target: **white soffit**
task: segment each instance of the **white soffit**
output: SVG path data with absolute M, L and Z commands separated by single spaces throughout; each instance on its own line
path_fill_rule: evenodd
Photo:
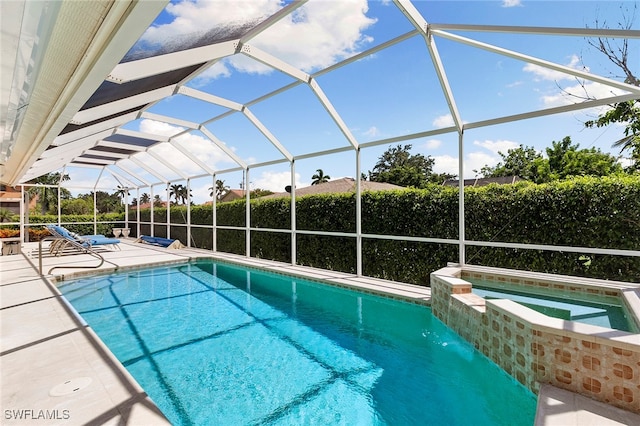
M 82 2 L 68 1 L 60 2 L 60 8 L 50 35 L 46 40 L 46 52 L 42 55 L 41 68 L 33 87 L 32 101 L 25 109 L 23 121 L 13 141 L 13 149 L 0 178 L 3 182 L 16 183 L 62 130 L 91 95 L 104 80 L 104 76 L 113 68 L 168 2 L 158 1 L 146 2 L 95 0 Z

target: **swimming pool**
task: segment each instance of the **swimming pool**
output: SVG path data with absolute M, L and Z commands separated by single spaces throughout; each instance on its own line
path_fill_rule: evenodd
M 129 371 L 173 424 L 343 424 L 347 425 L 404 424 L 533 424 L 536 397 L 432 316 L 428 308 L 351 291 L 301 279 L 209 261 L 200 261 L 183 265 L 125 272 L 101 277 L 91 277 L 60 284 L 59 289 Z

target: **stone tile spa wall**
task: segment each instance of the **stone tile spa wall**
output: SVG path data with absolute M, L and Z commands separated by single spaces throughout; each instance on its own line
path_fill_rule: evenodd
M 510 300 L 503 299 L 487 300 L 471 293 L 471 284 L 461 279 L 461 268 L 446 267 L 431 274 L 432 304 L 432 313 L 522 384 L 537 394 L 541 383 L 547 383 L 640 414 L 640 335 L 586 324 L 549 317 Z M 635 290 L 633 297 L 638 298 L 640 290 Z

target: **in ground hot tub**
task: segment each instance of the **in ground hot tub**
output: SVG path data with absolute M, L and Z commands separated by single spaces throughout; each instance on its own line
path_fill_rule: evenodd
M 640 284 L 588 279 L 495 268 L 453 265 L 431 273 L 432 307 L 433 314 L 521 383 L 537 394 L 541 384 L 547 383 L 640 414 L 640 332 Z M 492 294 L 484 297 L 473 291 L 472 281 L 493 282 Z M 614 306 L 619 306 L 619 312 L 611 316 L 601 314 Z M 585 301 L 591 304 L 597 299 L 600 307 L 584 306 L 585 302 L 574 303 L 572 308 L 568 302 Z M 550 294 L 562 295 L 562 301 L 551 300 Z M 602 323 L 589 323 L 590 317 Z

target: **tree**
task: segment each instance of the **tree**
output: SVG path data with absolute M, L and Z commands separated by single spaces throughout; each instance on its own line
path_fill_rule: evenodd
M 596 148 L 585 149 L 570 151 L 566 153 L 564 160 L 563 168 L 558 177 L 560 179 L 566 178 L 572 176 L 605 176 L 622 172 L 622 167 L 615 157 Z
M 28 190 L 31 197 L 37 194 L 42 216 L 46 214 L 50 211 L 50 207 L 57 204 L 57 190 L 51 186 L 59 186 L 61 182 L 71 180 L 68 174 L 61 175 L 60 171 L 54 173 L 48 173 L 30 181 L 28 183 L 39 185 L 44 185 L 41 187 L 33 187 Z M 71 197 L 70 191 L 65 188 L 60 188 L 61 199 L 67 199 Z
M 328 182 L 330 180 L 330 176 L 329 175 L 325 175 L 322 169 L 317 169 L 315 174 L 312 175 L 312 181 L 311 185 L 316 185 Z
M 630 153 L 632 163 L 629 168 L 629 171 L 640 171 L 640 104 L 637 100 L 623 102 L 613 105 L 611 109 L 602 114 L 595 120 L 586 121 L 585 126 L 589 128 L 594 127 L 602 127 L 617 123 L 621 123 L 625 124 L 624 137 L 614 142 L 612 146 L 620 149 L 621 153 L 625 151 Z
M 573 144 L 568 135 L 560 141 L 552 141 L 552 146 L 546 149 L 547 158 L 544 157 L 532 147 L 526 147 L 521 145 L 517 148 L 508 150 L 507 154 L 499 153 L 503 160 L 493 167 L 485 166 L 480 170 L 484 177 L 518 176 L 536 183 L 542 183 L 579 175 L 603 176 L 620 172 L 622 168 L 615 157 L 596 148 L 586 149 L 579 149 L 579 144 Z
M 170 187 L 170 197 L 176 198 L 175 199 L 175 200 L 176 205 L 180 200 L 182 195 L 183 189 L 184 188 L 182 184 L 172 184 Z
M 209 197 L 213 198 L 214 194 L 214 192 L 216 197 L 219 201 L 229 189 L 230 188 L 224 184 L 226 183 L 222 180 L 216 180 L 216 185 L 214 189 L 214 187 L 210 187 L 208 188 L 210 192 Z
M 154 207 L 163 207 L 163 202 L 160 196 L 156 194 L 154 197 L 153 203 Z
M 125 198 L 130 194 L 127 188 L 118 185 L 115 193 L 120 199 L 122 204 L 125 204 Z
M 146 204 L 150 202 L 150 197 L 148 193 L 143 193 L 140 198 L 141 205 L 142 204 Z
M 96 191 L 96 208 L 99 213 L 103 213 L 116 212 L 120 211 L 122 207 L 118 194 L 109 194 L 104 191 Z
M 191 200 L 193 197 L 192 190 L 187 188 L 186 186 L 182 186 L 180 190 L 180 198 L 184 206 L 187 202 L 187 200 Z
M 91 214 L 93 210 L 93 199 L 89 200 L 84 198 L 73 198 L 75 199 L 63 200 L 61 203 L 61 214 L 78 215 L 84 215 Z
M 485 177 L 495 177 L 518 176 L 525 179 L 540 183 L 539 178 L 542 155 L 532 147 L 525 146 L 521 144 L 518 148 L 509 149 L 506 154 L 498 152 L 502 159 L 496 166 L 492 167 L 485 165 L 481 170 L 481 174 Z
M 436 176 L 440 177 L 440 175 L 433 175 L 432 170 L 435 160 L 429 156 L 426 157 L 421 154 L 412 155 L 410 151 L 413 146 L 409 144 L 404 146 L 399 145 L 390 148 L 381 155 L 373 170 L 369 172 L 369 180 L 377 182 L 386 182 L 402 186 L 421 188 L 434 181 Z
M 10 210 L 4 208 L 0 208 L 0 223 L 6 222 L 10 222 L 14 215 L 13 214 Z
M 122 211 L 122 207 L 119 195 L 117 193 L 111 194 L 104 191 L 95 191 L 95 206 L 97 213 L 106 213 L 117 212 Z M 93 207 L 94 197 L 94 193 L 89 193 L 85 194 L 79 194 L 77 198 L 85 200 L 91 207 Z
M 597 119 L 584 122 L 587 128 L 607 126 L 616 123 L 625 124 L 624 137 L 614 142 L 613 147 L 620 148 L 621 152 L 626 151 L 630 153 L 632 163 L 628 171 L 640 171 L 640 101 L 636 99 L 622 102 L 610 106 L 609 110 L 599 115 Z M 599 38 L 595 40 L 588 40 L 589 44 L 602 53 L 616 66 L 622 71 L 625 83 L 640 87 L 640 80 L 629 65 L 629 53 L 628 38 L 617 39 L 615 43 L 605 38 Z M 634 3 L 632 11 L 621 6 L 622 20 L 617 25 L 624 30 L 631 30 L 634 22 L 638 4 Z M 596 19 L 595 28 L 607 28 L 607 22 L 600 23 Z
M 250 192 L 250 198 L 258 198 L 264 196 L 273 194 L 273 192 L 269 190 L 259 189 L 261 188 L 257 188 L 251 191 Z

